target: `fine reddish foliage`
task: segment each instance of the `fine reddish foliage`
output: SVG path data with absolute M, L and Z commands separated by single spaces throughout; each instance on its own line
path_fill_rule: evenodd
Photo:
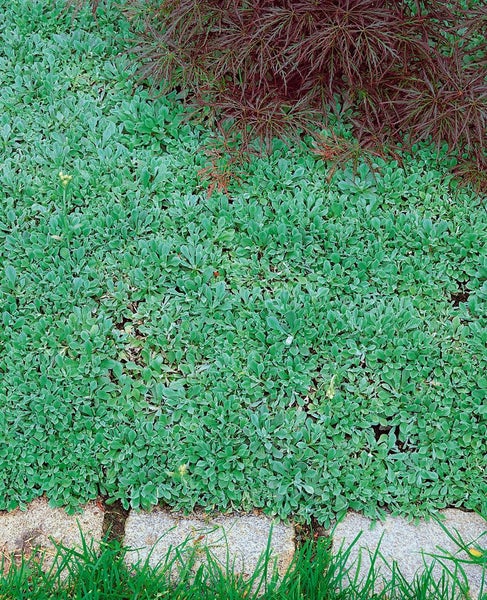
M 200 178 L 209 182 L 207 190 L 207 196 L 209 199 L 215 190 L 228 194 L 230 184 L 235 181 L 240 182 L 241 178 L 239 174 L 239 169 L 241 158 L 228 144 L 223 137 L 222 145 L 215 144 L 211 147 L 207 149 L 206 154 L 209 160 L 209 165 L 198 172 Z
M 348 107 L 357 138 L 405 144 L 428 138 L 440 145 L 444 142 L 461 157 L 466 155 L 477 171 L 486 167 L 487 67 L 486 55 L 487 7 L 483 1 L 470 2 L 469 9 L 458 0 L 126 0 L 123 9 L 137 32 L 133 51 L 138 59 L 140 80 L 150 79 L 165 90 L 178 87 L 186 92 L 186 102 L 213 119 L 228 137 L 238 132 L 244 149 L 256 138 L 269 145 L 273 137 L 299 136 L 326 122 L 326 116 L 338 105 Z

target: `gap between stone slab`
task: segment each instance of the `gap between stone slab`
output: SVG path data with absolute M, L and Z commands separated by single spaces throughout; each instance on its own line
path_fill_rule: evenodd
M 330 538 L 330 532 L 321 526 L 315 517 L 311 517 L 310 524 L 297 523 L 293 523 L 295 531 L 295 545 L 297 550 L 302 547 L 306 541 L 315 541 L 320 538 Z
M 103 508 L 104 514 L 102 531 L 102 535 L 106 540 L 108 542 L 117 541 L 121 544 L 123 544 L 125 533 L 125 523 L 128 518 L 130 511 L 124 508 L 119 500 L 111 504 L 107 504 L 102 500 L 98 500 L 98 502 Z

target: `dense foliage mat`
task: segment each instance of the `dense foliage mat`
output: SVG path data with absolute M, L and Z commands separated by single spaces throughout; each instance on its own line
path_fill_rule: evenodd
M 453 186 L 446 159 L 438 164 L 430 147 L 419 146 L 403 166 L 377 159 L 378 173 L 361 163 L 356 170 L 337 170 L 329 183 L 326 164 L 305 149 L 288 149 L 277 141 L 271 157 L 252 160 L 240 182 L 231 183 L 227 192 L 207 194 L 199 173 L 208 163 L 202 149 L 209 136 L 202 125 L 187 125 L 176 95 L 151 100 L 144 88 L 131 89 L 131 68 L 113 45 L 113 37 L 123 41 L 127 28 L 114 11 L 99 12 L 97 23 L 83 11 L 73 20 L 49 1 L 1 0 L 3 52 L 0 58 L 0 142 L 2 151 L 0 226 L 0 380 L 0 509 L 10 509 L 45 493 L 53 504 L 73 507 L 100 494 L 129 506 L 147 508 L 161 500 L 177 508 L 262 508 L 269 513 L 306 519 L 313 515 L 325 524 L 349 507 L 375 516 L 386 506 L 397 513 L 416 515 L 452 504 L 486 512 L 487 271 L 485 198 Z

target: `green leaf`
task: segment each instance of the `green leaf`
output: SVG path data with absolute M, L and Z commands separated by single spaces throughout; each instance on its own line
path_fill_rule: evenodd
M 7 265 L 5 268 L 5 276 L 7 280 L 11 287 L 14 287 L 17 279 L 17 273 L 15 268 L 11 265 Z

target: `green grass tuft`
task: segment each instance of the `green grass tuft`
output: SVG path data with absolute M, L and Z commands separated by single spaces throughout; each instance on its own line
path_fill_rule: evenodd
M 42 558 L 35 555 L 14 564 L 0 576 L 0 599 L 7 600 L 26 598 L 30 600 L 64 599 L 117 600 L 154 599 L 161 598 L 179 600 L 255 600 L 259 597 L 263 600 L 458 600 L 470 598 L 467 586 L 457 572 L 445 567 L 440 576 L 433 577 L 433 563 L 415 576 L 414 581 L 406 581 L 396 564 L 392 565 L 390 577 L 383 576 L 377 567 L 380 556 L 379 548 L 372 558 L 370 571 L 359 577 L 354 563 L 350 562 L 350 552 L 358 541 L 359 535 L 351 545 L 331 555 L 330 539 L 306 540 L 298 549 L 286 573 L 281 578 L 276 570 L 273 557 L 266 550 L 254 572 L 244 577 L 228 566 L 221 566 L 208 549 L 202 559 L 194 547 L 183 544 L 174 550 L 155 567 L 149 567 L 149 559 L 134 565 L 127 563 L 126 557 L 129 550 L 116 541 L 102 541 L 98 549 L 84 541 L 81 550 L 70 549 L 61 545 L 57 547 L 55 566 L 44 572 Z M 486 599 L 484 591 L 480 590 L 479 600 Z

